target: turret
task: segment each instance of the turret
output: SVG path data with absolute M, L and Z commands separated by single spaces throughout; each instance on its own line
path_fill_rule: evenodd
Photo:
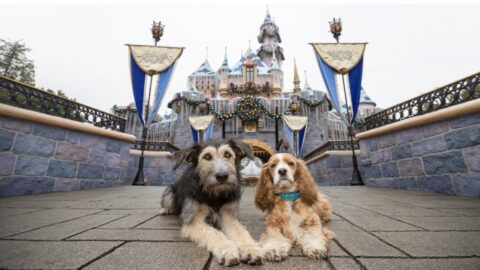
M 257 38 L 259 43 L 261 44 L 260 48 L 257 50 L 257 54 L 261 59 L 267 66 L 271 67 L 273 58 L 274 60 L 275 58 L 280 68 L 284 59 L 283 48 L 279 45 L 281 42 L 281 38 L 279 32 L 279 28 L 271 17 L 267 8 L 266 16 L 264 21 L 260 27 L 260 32 Z
M 300 81 L 298 73 L 298 71 L 295 57 L 294 59 L 294 77 L 293 82 L 294 86 L 293 91 L 295 93 L 297 93 L 301 91 L 300 85 Z

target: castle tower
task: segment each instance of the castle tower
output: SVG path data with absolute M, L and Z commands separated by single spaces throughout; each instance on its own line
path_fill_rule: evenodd
M 298 71 L 295 57 L 294 59 L 294 77 L 293 81 L 294 85 L 293 92 L 296 93 L 297 93 L 301 91 L 300 84 L 300 80 L 299 78 Z
M 215 96 L 215 90 L 217 86 L 216 73 L 211 66 L 208 60 L 208 48 L 207 50 L 206 59 L 199 67 L 199 68 L 188 77 L 188 89 L 192 89 L 192 84 L 196 83 L 195 84 L 195 88 L 199 91 L 205 93 L 206 97 L 210 98 Z
M 279 32 L 279 28 L 271 17 L 267 8 L 266 16 L 264 21 L 260 27 L 260 32 L 257 38 L 259 43 L 261 44 L 260 48 L 257 50 L 257 54 L 264 63 L 270 68 L 272 64 L 272 59 L 276 59 L 278 65 L 281 67 L 282 63 L 285 58 L 283 52 L 283 48 L 279 45 L 281 42 L 281 38 Z

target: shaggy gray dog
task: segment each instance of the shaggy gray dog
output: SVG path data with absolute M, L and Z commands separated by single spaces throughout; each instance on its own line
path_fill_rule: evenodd
M 241 176 L 239 172 L 241 159 L 247 156 L 253 158 L 250 146 L 239 141 L 230 140 L 221 142 L 209 141 L 203 144 L 196 144 L 189 148 L 178 151 L 174 154 L 174 170 L 184 161 L 190 164 L 179 180 L 164 191 L 161 203 L 161 214 L 165 215 L 170 214 L 179 215 L 183 221 L 182 236 L 190 239 L 208 250 L 215 256 L 219 263 L 228 266 L 237 265 L 241 261 L 251 265 L 263 264 L 262 252 L 257 243 L 253 240 L 248 232 L 239 222 L 237 216 L 238 206 L 241 194 L 240 187 Z

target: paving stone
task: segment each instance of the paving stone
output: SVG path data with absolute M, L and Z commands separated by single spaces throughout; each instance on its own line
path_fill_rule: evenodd
M 182 224 L 182 223 L 179 217 L 171 215 L 167 216 L 158 216 L 136 227 L 136 228 L 141 229 L 180 229 Z
M 398 217 L 398 219 L 424 228 L 428 230 L 473 230 L 480 231 L 480 217 L 426 217 Z
M 120 269 L 138 269 L 140 268 L 145 270 L 167 268 L 171 270 L 180 269 L 178 270 L 189 269 L 202 269 L 208 258 L 209 254 L 205 249 L 197 247 L 191 243 L 127 243 L 117 249 L 113 252 L 89 265 L 84 269 L 97 269 L 106 270 L 111 269 L 115 270 Z
M 45 175 L 46 171 L 47 171 L 49 159 L 44 157 L 33 156 L 23 155 L 19 155 L 17 158 L 15 173 L 17 175 L 35 175 L 40 176 Z
M 36 240 L 61 240 L 95 227 L 97 227 L 109 222 L 110 221 L 118 219 L 122 217 L 121 215 L 91 215 L 61 223 L 42 228 L 10 237 L 8 239 Z
M 420 141 L 412 144 L 412 152 L 414 156 L 419 156 L 434 153 L 445 151 L 447 148 L 446 144 L 443 138 L 443 136 L 439 135 L 441 136 L 437 136 Z
M 7 130 L 1 129 L 0 130 L 0 151 L 9 151 L 11 148 L 12 147 L 15 136 L 15 133 Z
M 129 215 L 117 220 L 113 221 L 101 226 L 101 227 L 98 228 L 109 229 L 127 229 L 132 228 L 152 218 L 157 215 L 159 214 L 157 213 L 153 214 L 145 215 Z
M 412 149 L 410 145 L 409 144 L 405 144 L 403 145 L 399 145 L 391 148 L 392 161 L 393 160 L 397 160 L 412 157 Z
M 8 175 L 12 174 L 15 164 L 15 155 L 8 153 L 0 153 L 0 175 Z
M 48 170 L 47 174 L 48 176 L 66 178 L 71 178 L 75 176 L 77 168 L 77 163 L 68 161 L 55 160 L 51 160 Z
M 40 156 L 49 157 L 53 155 L 55 148 L 55 142 L 51 140 L 40 137 L 22 134 L 18 134 L 13 148 L 13 152 L 21 154 L 27 154 L 36 156 Z
M 345 218 L 352 223 L 368 231 L 414 231 L 421 230 L 423 229 L 401 222 L 396 220 L 388 217 L 383 216 L 378 214 L 373 213 L 368 215 L 356 214 L 350 214 L 347 216 Z
M 165 241 L 186 242 L 187 240 L 181 237 L 179 230 L 174 230 L 170 229 L 166 230 L 142 229 L 93 229 L 88 231 L 72 237 L 68 240 L 112 240 L 135 241 Z
M 84 179 L 101 179 L 103 178 L 104 170 L 104 166 L 98 165 L 89 164 L 85 164 L 81 163 L 78 168 L 77 177 L 77 178 Z
M 366 258 L 359 258 L 360 262 L 369 270 L 440 270 L 463 269 L 477 269 L 480 265 L 480 258 L 449 258 L 427 259 L 422 259 L 418 258 L 414 259 L 407 258 L 403 259 L 397 258 L 388 259 Z
M 88 158 L 89 150 L 83 147 L 72 144 L 67 143 L 59 142 L 57 146 L 57 149 L 55 154 L 55 158 L 58 159 L 75 161 L 80 162 L 86 162 Z
M 12 196 L 30 194 L 47 193 L 53 191 L 54 182 L 54 178 L 49 177 L 35 176 L 7 176 L 0 181 L 0 197 L 7 196 Z
M 36 123 L 33 131 L 33 135 L 34 135 L 51 139 L 59 141 L 64 141 L 66 137 L 67 132 L 66 129 L 60 128 L 57 127 L 44 125 Z
M 32 129 L 32 123 L 30 122 L 16 119 L 4 117 L 2 116 L 3 121 L 2 124 L 3 127 L 8 129 L 18 131 L 24 133 L 30 133 Z
M 350 258 L 339 258 L 331 257 L 333 258 L 329 258 L 329 259 L 334 267 L 335 270 L 349 270 L 362 269 L 360 265 L 352 259 Z
M 13 209 L 4 208 L 0 209 L 0 217 L 2 218 L 10 216 L 15 216 L 33 212 L 45 210 L 43 209 L 34 209 L 36 208 L 28 209 Z
M 401 160 L 398 162 L 399 172 L 401 176 L 413 176 L 424 175 L 424 172 L 421 158 L 410 158 L 412 159 L 407 159 Z
M 16 216 L 7 217 L 0 220 L 0 237 L 4 237 L 19 233 L 24 232 L 45 226 L 68 220 L 77 218 L 88 215 L 99 211 L 97 210 L 84 210 L 62 209 L 51 209 L 42 211 Z
M 122 242 L 101 242 L 97 241 L 85 242 L 72 242 L 68 241 L 54 242 L 11 241 L 0 241 L 0 268 L 17 269 L 76 269 L 94 259 L 101 254 L 113 248 Z
M 444 134 L 444 136 L 448 149 L 457 149 L 476 145 L 480 145 L 480 125 L 478 126 L 473 126 L 465 128 L 454 130 Z
M 397 257 L 405 257 L 405 255 L 396 249 L 384 243 L 374 236 L 369 234 L 368 233 L 357 228 L 346 222 L 340 221 L 331 222 L 330 228 L 334 231 L 336 235 L 336 239 L 341 246 L 342 246 L 347 250 L 354 256 L 365 256 L 388 257 L 394 256 Z
M 480 232 L 452 232 L 445 233 L 447 232 L 375 232 L 375 234 L 391 244 L 403 250 L 412 256 L 423 257 L 435 257 L 458 256 L 476 256 L 480 255 Z
M 306 270 L 329 270 L 331 269 L 326 260 L 318 260 L 308 259 L 300 257 L 288 257 L 286 261 L 280 262 L 268 262 L 261 266 L 250 266 L 243 264 L 234 267 L 234 269 L 240 269 L 238 270 L 247 269 L 275 270 L 281 269 Z M 220 265 L 214 260 L 213 260 L 210 267 L 211 270 L 225 269 L 225 267 Z
M 476 173 L 478 174 L 453 174 L 452 176 L 452 180 L 455 187 L 455 190 L 458 195 L 476 197 L 480 197 L 480 173 Z
M 435 209 L 438 211 L 450 213 L 458 215 L 473 217 L 480 217 L 480 208 L 466 209 L 459 209 L 455 208 L 451 209 L 448 208 L 444 209 Z

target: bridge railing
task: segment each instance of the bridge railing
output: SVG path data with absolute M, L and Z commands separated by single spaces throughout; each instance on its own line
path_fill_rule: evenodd
M 444 108 L 476 99 L 480 97 L 480 72 L 479 72 L 434 90 L 383 110 L 370 116 L 366 117 L 365 122 L 366 129 L 369 130 L 417 116 L 433 112 Z
M 21 108 L 61 117 L 80 122 L 88 123 L 95 126 L 113 130 L 115 131 L 124 132 L 126 123 L 126 119 L 114 115 L 71 100 L 58 96 L 26 84 L 21 83 L 0 75 L 0 103 L 2 103 Z
M 348 140 L 336 140 L 332 141 L 329 141 L 307 154 L 303 157 L 304 160 L 308 160 L 323 153 L 327 151 L 338 151 L 351 150 L 351 142 Z M 358 150 L 360 148 L 358 140 L 354 140 L 354 149 Z

